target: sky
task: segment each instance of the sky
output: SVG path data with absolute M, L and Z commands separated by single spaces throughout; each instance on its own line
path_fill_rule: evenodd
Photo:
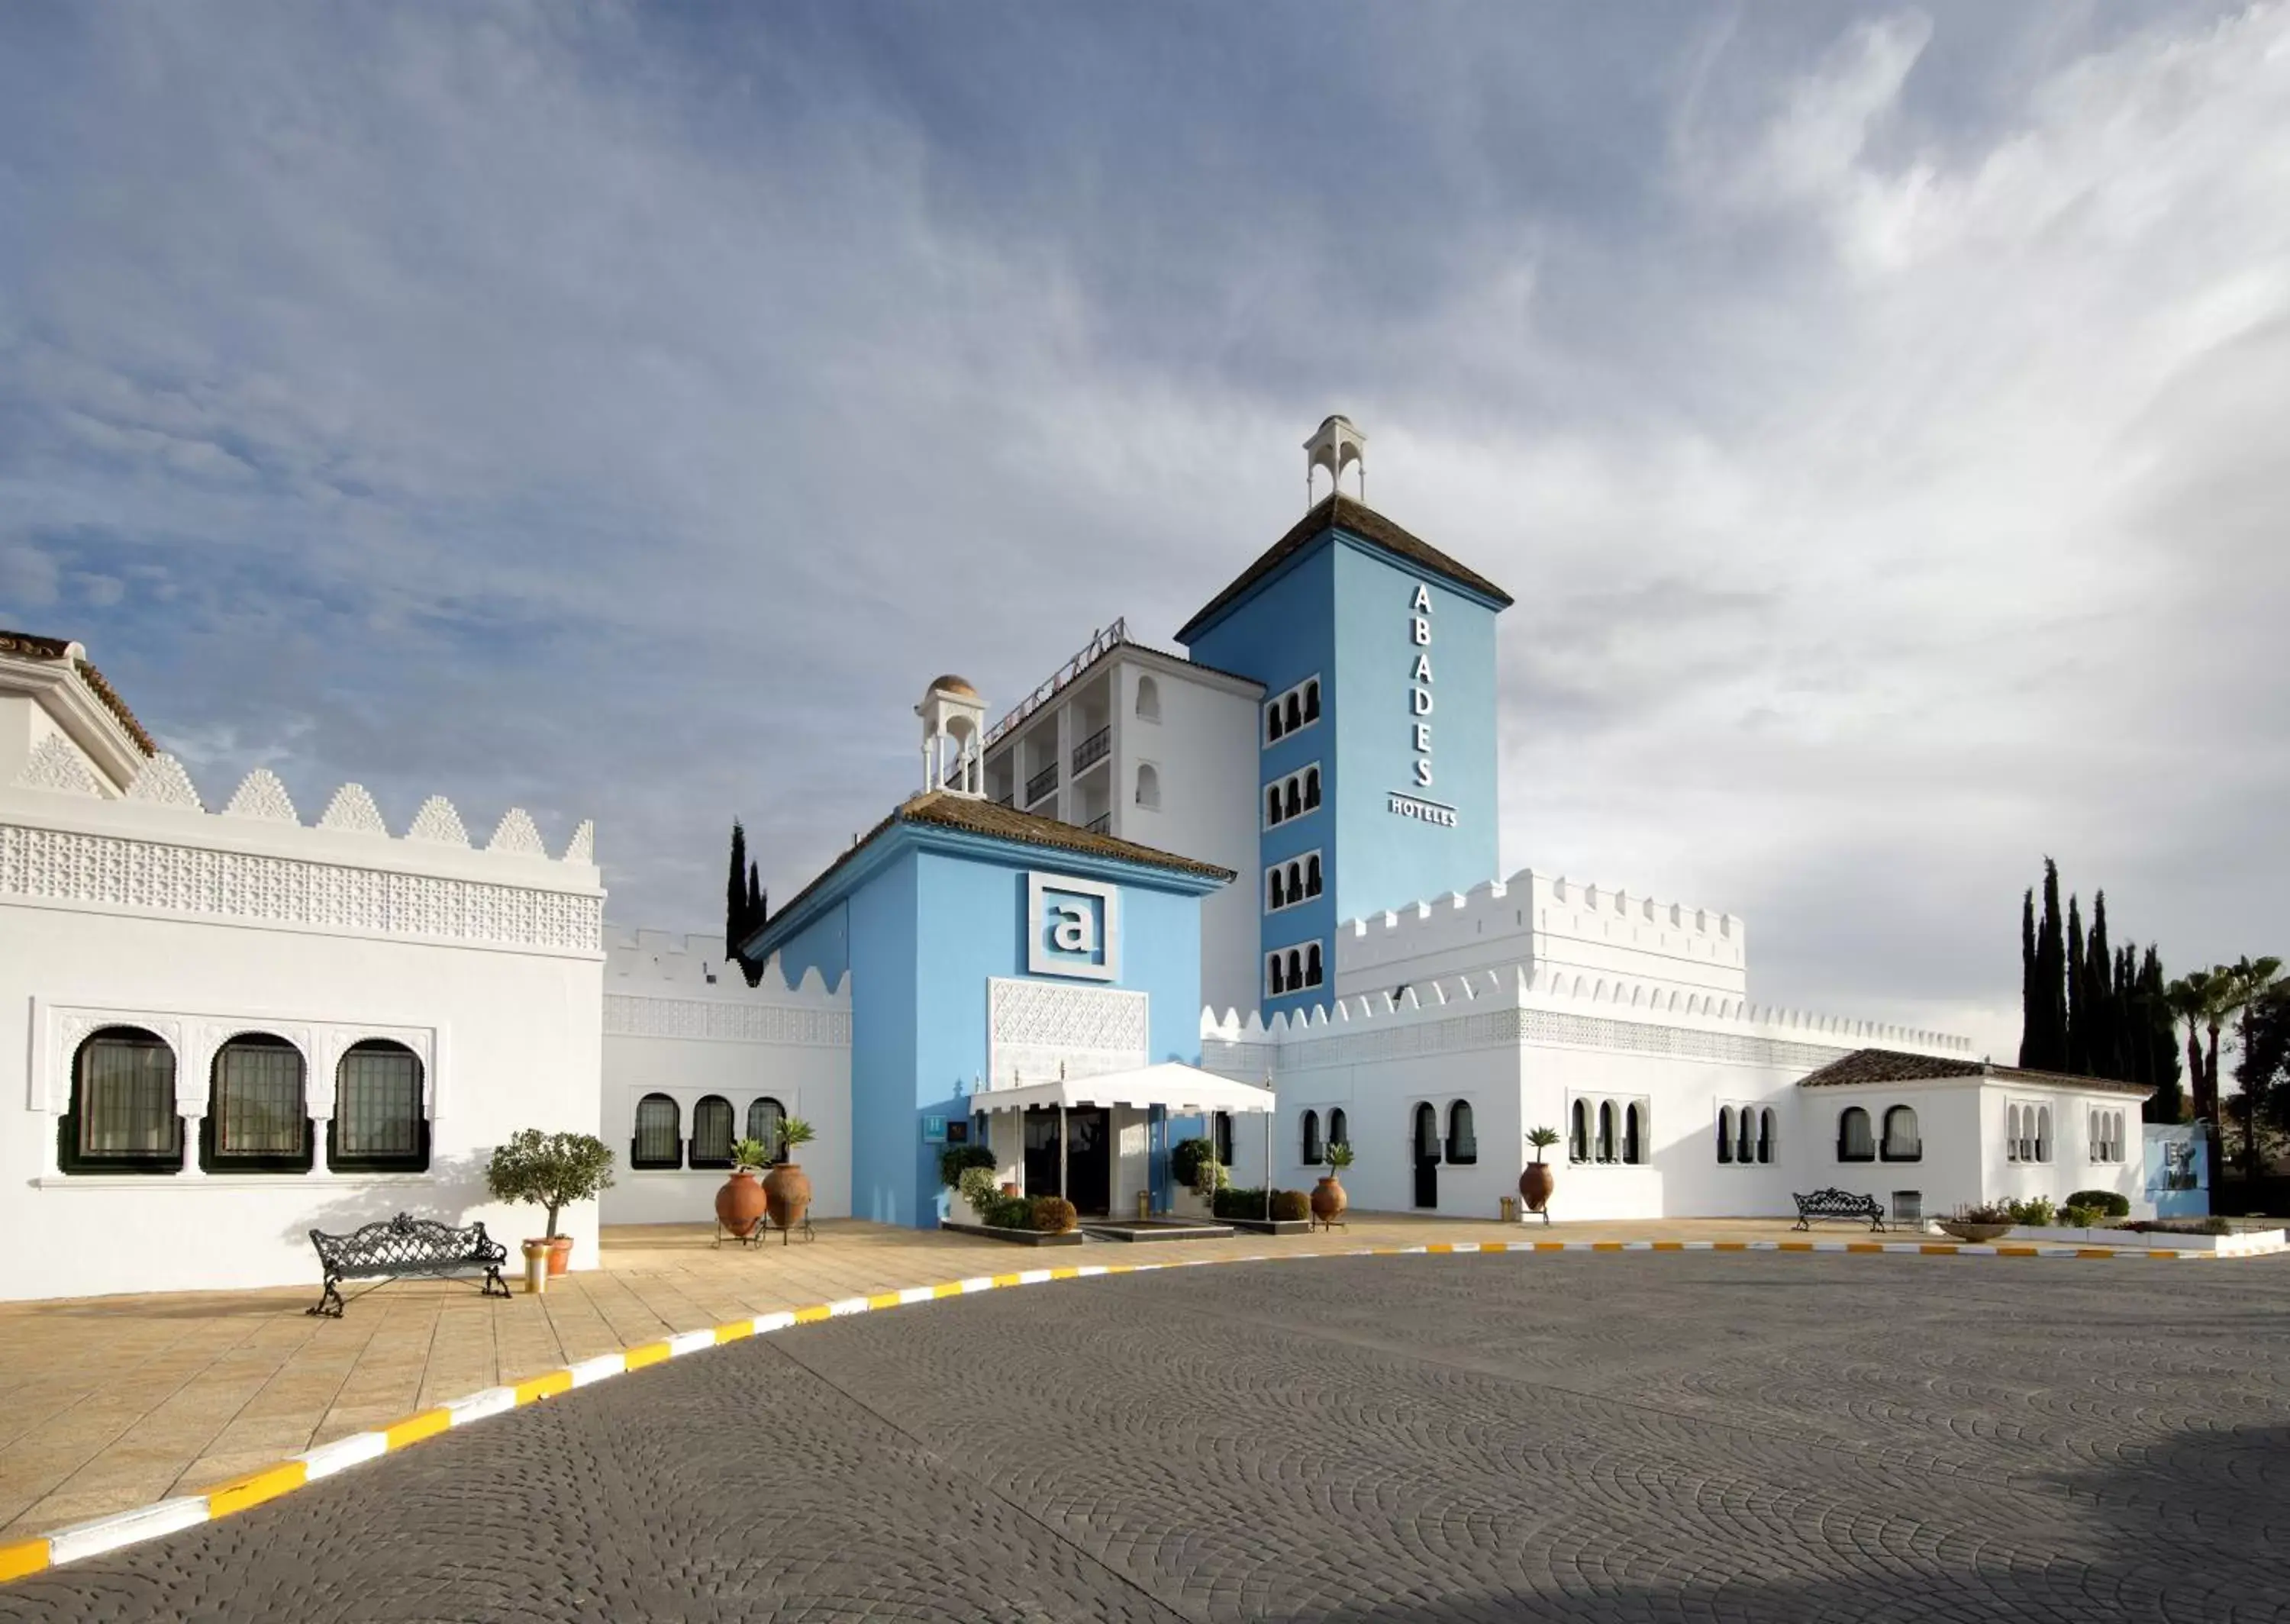
M 2005 1060 L 2017 1051 L 2019 895 L 2054 855 L 2070 890 L 2106 889 L 2113 938 L 2159 942 L 2170 968 L 2286 948 L 2290 560 L 2290 6 L 1766 5 L 835 4 L 750 8 L 538 4 L 12 6 L 0 10 L 0 625 L 78 639 L 215 805 L 252 766 L 277 771 L 308 819 L 354 779 L 399 829 L 437 792 L 478 832 L 523 804 L 554 847 L 592 816 L 616 924 L 718 931 L 727 826 L 743 818 L 772 892 L 785 897 L 918 783 L 913 702 L 935 672 L 963 672 L 1000 708 L 1116 617 L 1158 644 L 1301 513 L 1304 436 L 1339 410 L 1368 433 L 1373 505 L 1516 595 L 1501 627 L 1502 861 L 1742 916 L 1758 1001 L 1959 1031 Z

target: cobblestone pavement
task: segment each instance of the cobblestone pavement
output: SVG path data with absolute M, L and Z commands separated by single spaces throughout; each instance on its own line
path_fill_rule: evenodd
M 2186 1267 L 1933 1258 L 1629 1254 L 1318 1260 L 1087 1280 L 890 1311 L 726 1346 L 477 1424 L 208 1526 L 0 1588 L 0 1620 L 1289 1620 L 1438 1621 L 1477 1620 L 2284 1620 L 2290 1608 L 2290 1266 Z

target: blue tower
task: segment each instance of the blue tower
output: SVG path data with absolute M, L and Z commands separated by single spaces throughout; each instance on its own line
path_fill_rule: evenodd
M 1259 894 L 1265 1015 L 1328 1002 L 1334 978 L 1334 927 L 1339 921 L 1472 886 L 1499 872 L 1495 616 L 1514 601 L 1498 587 L 1365 505 L 1365 436 L 1345 417 L 1330 417 L 1307 443 L 1309 501 L 1318 468 L 1329 470 L 1332 492 L 1175 634 L 1197 661 L 1260 680 L 1268 693 L 1259 724 Z M 1339 484 L 1346 468 L 1357 469 L 1362 500 L 1344 497 Z

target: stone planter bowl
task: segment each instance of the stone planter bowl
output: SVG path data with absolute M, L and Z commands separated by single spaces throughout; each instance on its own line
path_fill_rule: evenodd
M 1940 1221 L 1940 1228 L 1946 1233 L 1961 1241 L 1976 1244 L 1991 1242 L 2007 1234 L 2012 1227 L 2009 1223 L 1983 1223 L 1944 1220 Z

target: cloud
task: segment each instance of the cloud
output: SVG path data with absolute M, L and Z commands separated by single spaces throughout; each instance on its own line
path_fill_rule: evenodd
M 1335 30 L 1310 6 L 989 17 L 802 5 L 728 17 L 598 6 L 343 12 L 256 6 L 10 15 L 0 55 L 1 243 L 0 594 L 84 641 L 157 732 L 200 749 L 203 791 L 269 761 L 308 805 L 356 777 L 397 817 L 440 790 L 476 826 L 524 803 L 554 840 L 594 814 L 618 918 L 707 929 L 728 823 L 742 814 L 783 896 L 909 787 L 913 692 L 942 668 L 1014 698 L 1116 614 L 1163 636 L 1295 517 L 1303 434 L 1330 409 L 1367 427 L 1376 505 L 1517 592 L 1503 633 L 1506 857 L 1748 916 L 1759 998 L 1932 1023 L 1936 1012 L 2006 1047 L 2019 892 L 2045 851 L 2176 964 L 2258 949 L 2290 898 L 2270 828 L 2286 775 L 2279 658 L 2290 272 L 2290 11 L 2117 5 L 2078 13 L 1947 4 L 1853 22 L 1818 10 L 1357 12 Z

